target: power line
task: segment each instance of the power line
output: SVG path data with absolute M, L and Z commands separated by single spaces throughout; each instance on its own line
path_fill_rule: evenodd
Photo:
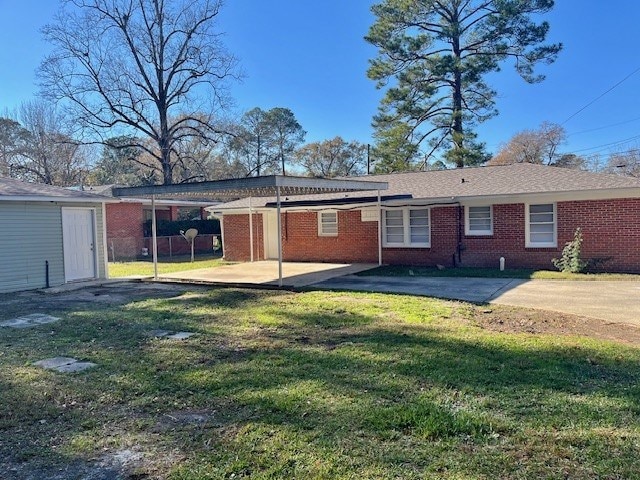
M 574 150 L 570 153 L 576 153 L 594 150 L 597 151 L 591 153 L 597 153 L 600 151 L 606 150 L 608 148 L 601 148 L 604 147 L 610 147 L 627 143 L 636 140 L 640 139 L 640 135 L 636 135 L 626 139 L 613 142 L 599 145 L 592 147 L 576 150 Z M 596 150 L 600 148 L 602 150 Z
M 628 79 L 640 71 L 640 66 L 632 72 L 607 90 L 591 101 L 577 111 L 566 119 L 561 125 L 564 125 L 570 120 L 586 109 L 598 100 L 616 88 Z
M 640 120 L 640 117 L 616 123 L 603 126 L 585 130 L 580 131 L 571 133 L 566 136 L 570 137 L 575 135 L 597 131 L 618 126 L 623 125 L 630 123 L 635 122 Z

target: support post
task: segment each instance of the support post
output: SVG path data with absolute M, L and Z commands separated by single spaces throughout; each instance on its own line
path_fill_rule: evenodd
M 383 220 L 382 216 L 381 199 L 380 190 L 377 190 L 377 195 L 378 217 L 378 263 L 380 267 L 382 264 L 382 220 Z
M 158 272 L 157 257 L 158 253 L 157 248 L 157 221 L 156 216 L 155 195 L 151 195 L 152 213 L 152 249 L 154 276 L 154 280 L 158 280 Z
M 252 198 L 253 197 L 249 196 L 249 212 L 250 246 L 250 261 L 253 262 L 254 260 L 254 248 L 253 215 L 252 202 Z
M 279 274 L 278 282 L 278 286 L 281 287 L 283 286 L 282 261 L 282 236 L 281 213 L 281 207 L 280 188 L 278 185 L 276 188 L 277 210 L 277 220 L 278 242 L 277 240 L 278 248 L 278 276 Z

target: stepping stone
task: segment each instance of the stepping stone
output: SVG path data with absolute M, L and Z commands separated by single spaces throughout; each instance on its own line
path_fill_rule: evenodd
M 83 371 L 93 367 L 98 366 L 94 363 L 90 362 L 74 362 L 74 363 L 58 366 L 55 370 L 62 373 L 74 373 Z
M 172 335 L 168 335 L 166 338 L 177 340 L 182 340 L 190 338 L 192 336 L 196 335 L 196 333 L 192 332 L 178 332 Z
M 171 331 L 165 330 L 153 330 L 147 333 L 148 337 L 149 336 L 158 338 L 165 337 L 171 334 Z
M 60 320 L 60 318 L 45 314 L 35 313 L 12 319 L 0 322 L 0 327 L 23 328 L 28 328 L 44 324 L 52 323 Z
M 62 366 L 68 365 L 77 362 L 77 359 L 69 357 L 54 357 L 35 362 L 33 365 L 41 367 L 47 369 L 56 369 Z
M 33 365 L 46 369 L 53 370 L 63 373 L 75 373 L 97 366 L 95 363 L 89 362 L 80 362 L 76 359 L 69 357 L 55 357 L 35 362 Z

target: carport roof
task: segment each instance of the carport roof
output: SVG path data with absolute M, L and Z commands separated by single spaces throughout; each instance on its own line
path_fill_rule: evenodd
M 227 199 L 234 199 L 248 197 L 273 197 L 278 191 L 282 195 L 301 195 L 335 193 L 354 191 L 386 190 L 388 186 L 387 182 L 382 182 L 358 180 L 334 179 L 273 175 L 269 176 L 253 177 L 169 185 L 113 188 L 113 196 L 133 197 L 174 195 Z

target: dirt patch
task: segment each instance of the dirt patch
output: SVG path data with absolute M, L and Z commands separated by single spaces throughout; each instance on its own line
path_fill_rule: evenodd
M 170 298 L 178 296 L 189 290 L 197 290 L 199 287 L 191 286 L 170 285 L 160 284 L 148 284 L 132 282 L 123 282 L 103 286 L 89 287 L 78 290 L 66 291 L 54 293 L 46 293 L 41 290 L 26 291 L 13 294 L 0 294 L 0 303 L 3 307 L 0 317 L 0 321 L 29 314 L 40 314 L 52 312 L 62 313 L 76 309 L 83 305 L 99 303 L 112 306 L 123 305 L 132 301 L 157 298 Z
M 490 307 L 478 307 L 474 309 L 473 320 L 478 326 L 493 331 L 511 333 L 554 334 L 588 337 L 622 342 L 627 344 L 640 345 L 640 328 L 632 325 L 610 322 L 604 320 L 549 311 L 494 305 Z

